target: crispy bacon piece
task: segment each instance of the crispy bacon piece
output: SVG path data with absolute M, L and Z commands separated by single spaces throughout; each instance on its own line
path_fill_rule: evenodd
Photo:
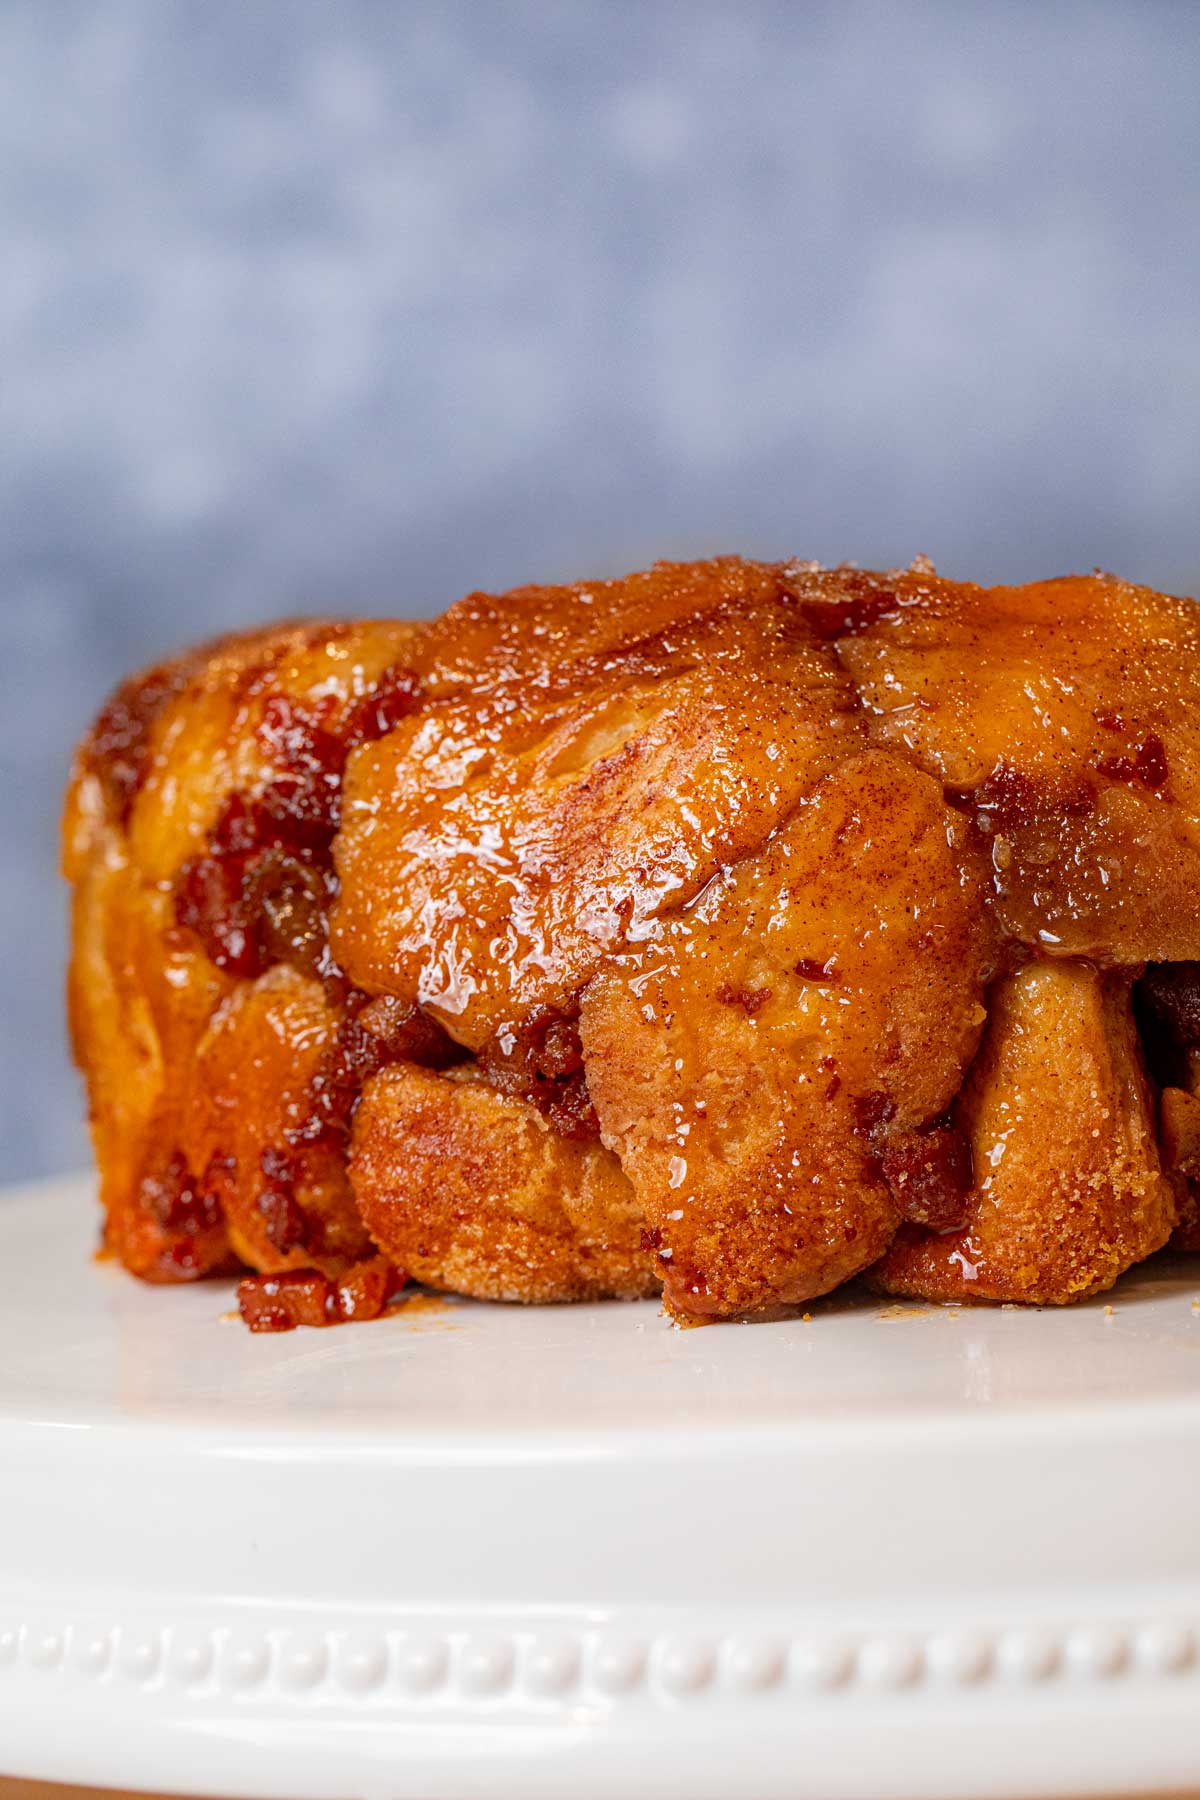
M 378 1318 L 409 1279 L 380 1256 L 351 1266 L 337 1282 L 313 1268 L 290 1269 L 274 1274 L 260 1274 L 243 1278 L 238 1287 L 238 1307 L 244 1322 L 256 1333 L 288 1331 L 303 1326 L 322 1328 L 341 1323 L 369 1321 Z

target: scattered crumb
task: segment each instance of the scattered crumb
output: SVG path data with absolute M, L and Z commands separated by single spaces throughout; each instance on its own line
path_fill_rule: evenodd
M 400 1291 L 392 1300 L 382 1317 L 393 1319 L 406 1319 L 410 1332 L 444 1331 L 460 1331 L 465 1328 L 457 1315 L 460 1309 L 456 1297 L 444 1293 L 411 1286 Z
M 397 1294 L 389 1305 L 388 1312 L 397 1315 L 416 1315 L 444 1313 L 453 1309 L 454 1301 L 445 1294 L 418 1289 L 406 1289 Z
M 806 1311 L 802 1315 L 802 1322 L 811 1322 L 812 1314 Z

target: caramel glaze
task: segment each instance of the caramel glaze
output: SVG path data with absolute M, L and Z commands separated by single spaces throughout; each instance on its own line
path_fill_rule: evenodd
M 888 1293 L 1059 1303 L 1096 1291 L 1168 1240 L 1200 1248 L 1200 610 L 1103 575 L 993 590 L 942 580 L 924 563 L 883 575 L 724 558 L 597 583 L 466 597 L 432 624 L 300 622 L 218 641 L 123 684 L 80 747 L 67 800 L 64 861 L 75 892 L 69 1005 L 76 1055 L 86 1075 L 109 1247 L 139 1276 L 169 1282 L 249 1264 L 242 1309 L 257 1330 L 377 1314 L 402 1269 L 437 1287 L 535 1301 L 662 1291 L 678 1316 L 717 1317 L 805 1300 L 864 1270 Z

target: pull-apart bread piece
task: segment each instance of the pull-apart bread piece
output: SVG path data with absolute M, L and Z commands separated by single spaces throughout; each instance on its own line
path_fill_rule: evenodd
M 886 575 L 724 559 L 567 588 L 468 596 L 432 624 L 289 624 L 210 645 L 124 684 L 80 748 L 67 805 L 66 866 L 75 891 L 70 997 L 75 1052 L 86 1074 L 109 1248 L 145 1279 L 173 1282 L 248 1264 L 266 1282 L 254 1319 L 273 1325 L 378 1312 L 401 1269 L 432 1285 L 487 1298 L 536 1301 L 663 1293 L 678 1316 L 732 1316 L 810 1298 L 865 1270 L 883 1290 L 945 1298 L 1064 1302 L 1097 1291 L 1168 1240 L 1200 1247 L 1200 620 L 1196 606 L 1097 576 L 994 591 L 941 580 L 924 565 Z
M 975 1178 L 969 1212 L 960 1229 L 934 1236 L 909 1226 L 899 1232 L 875 1276 L 886 1290 L 944 1300 L 981 1299 L 1056 1302 L 1109 1287 L 1121 1271 L 1163 1242 L 1174 1218 L 1175 1195 L 1156 1143 L 1154 1102 L 1145 1071 L 1130 1003 L 1131 976 L 1120 970 L 1101 973 L 1088 963 L 1069 959 L 1031 963 L 992 986 L 988 1033 L 955 1106 L 955 1118 L 969 1139 Z
M 396 1263 L 422 1282 L 487 1299 L 528 1301 L 642 1297 L 657 1288 L 642 1241 L 643 1215 L 633 1188 L 616 1160 L 593 1135 L 563 1134 L 529 1099 L 500 1091 L 474 1065 L 442 1075 L 401 1062 L 382 1071 L 366 1088 L 356 1125 L 349 1173 L 365 1222 Z
M 996 951 L 983 901 L 986 865 L 963 821 L 930 778 L 878 751 L 866 750 L 821 781 L 757 853 L 713 879 L 698 898 L 607 964 L 584 991 L 582 1039 L 589 1084 L 604 1134 L 635 1181 L 672 1305 L 699 1314 L 753 1309 L 823 1293 L 883 1255 L 904 1216 L 943 1230 L 961 1219 L 970 1180 L 966 1141 L 947 1115 L 980 1038 L 985 982 Z

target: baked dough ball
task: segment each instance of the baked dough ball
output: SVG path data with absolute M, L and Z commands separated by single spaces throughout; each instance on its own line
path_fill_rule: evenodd
M 492 1300 L 549 1301 L 642 1297 L 658 1290 L 654 1261 L 644 1245 L 643 1216 L 633 1190 L 616 1159 L 597 1142 L 565 1138 L 528 1100 L 496 1092 L 474 1069 L 444 1075 L 397 1063 L 368 1081 L 356 1119 L 349 1170 L 364 1220 L 377 1244 L 395 1264 L 432 1286 Z

